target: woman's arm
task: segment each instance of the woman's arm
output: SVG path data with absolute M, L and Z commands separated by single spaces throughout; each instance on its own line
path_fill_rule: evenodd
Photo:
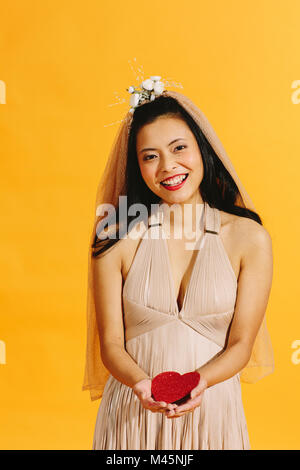
M 125 240 L 121 240 L 101 256 L 92 260 L 95 286 L 95 304 L 97 321 L 100 340 L 101 352 L 101 357 L 104 365 L 115 378 L 127 386 L 132 387 L 138 382 L 149 377 L 137 364 L 126 351 L 124 333 L 122 303 L 122 262 L 120 245 Z
M 208 387 L 225 380 L 231 377 L 243 369 L 247 364 L 250 358 L 255 339 L 262 322 L 266 310 L 272 283 L 273 269 L 272 241 L 270 235 L 264 227 L 249 219 L 239 222 L 239 238 L 242 244 L 241 266 L 238 283 L 237 296 L 234 315 L 226 348 L 224 352 L 210 362 L 196 370 L 207 380 Z

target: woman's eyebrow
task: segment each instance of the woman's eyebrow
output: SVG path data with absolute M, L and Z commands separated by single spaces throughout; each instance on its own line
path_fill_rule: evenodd
M 178 138 L 177 138 L 170 142 L 168 145 L 169 146 L 175 142 L 179 140 L 185 140 L 185 138 L 180 138 L 182 137 Z M 141 153 L 145 151 L 152 150 L 158 150 L 154 148 L 145 148 L 139 151 L 141 152 L 138 153 Z

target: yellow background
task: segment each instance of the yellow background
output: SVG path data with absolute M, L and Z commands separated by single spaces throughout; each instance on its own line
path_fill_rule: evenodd
M 299 30 L 300 0 L 188 1 L 113 1 L 22 0 L 1 2 L 0 27 L 1 66 L 0 79 L 6 84 L 6 102 L 0 105 L 1 153 L 1 309 L 0 338 L 6 345 L 6 364 L 0 364 L 0 445 L 2 449 L 91 449 L 96 416 L 100 401 L 90 402 L 89 392 L 82 392 L 86 338 L 86 306 L 87 254 L 97 185 L 118 125 L 107 125 L 123 118 L 128 108 L 129 95 L 125 88 L 153 75 L 181 83 L 184 88 L 168 87 L 186 94 L 204 111 L 223 143 L 273 240 L 274 260 L 274 278 L 267 314 L 267 322 L 274 348 L 276 372 L 254 385 L 242 384 L 243 399 L 252 449 L 300 449 L 299 422 L 300 365 L 292 362 L 292 342 L 300 339 L 299 290 L 299 259 L 300 83 Z

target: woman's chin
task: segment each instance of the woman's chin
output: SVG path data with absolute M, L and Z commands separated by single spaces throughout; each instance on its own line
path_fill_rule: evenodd
M 175 204 L 181 204 L 186 203 L 191 201 L 193 195 L 192 194 L 182 193 L 181 194 L 177 193 L 177 195 L 174 191 L 174 193 L 168 194 L 161 194 L 160 192 L 159 197 L 165 202 Z

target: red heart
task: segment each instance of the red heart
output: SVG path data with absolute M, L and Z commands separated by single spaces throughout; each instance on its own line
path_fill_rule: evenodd
M 190 392 L 193 388 L 197 386 L 200 380 L 200 374 L 197 372 L 192 372 L 186 373 L 182 375 L 177 372 L 171 371 L 166 371 L 168 372 L 163 372 L 157 375 L 152 379 L 152 383 L 151 390 L 153 398 L 157 401 L 164 401 L 168 403 L 173 403 L 186 397 Z

